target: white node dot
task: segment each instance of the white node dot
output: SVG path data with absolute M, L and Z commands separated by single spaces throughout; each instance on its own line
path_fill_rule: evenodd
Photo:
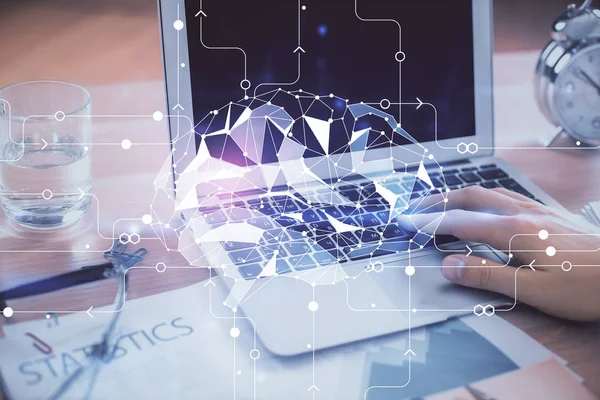
M 86 145 L 84 148 L 85 153 L 86 152 L 90 150 L 89 149 Z
M 415 313 L 417 312 L 417 309 L 415 308 L 413 308 L 412 312 Z
M 160 262 L 156 264 L 155 268 L 158 273 L 162 273 L 166 271 L 167 267 L 165 263 L 161 262 Z
M 53 192 L 51 190 L 47 189 L 43 191 L 41 195 L 42 195 L 42 198 L 46 200 L 50 200 L 52 198 L 53 194 Z
M 314 312 L 318 310 L 319 306 L 317 302 L 313 300 L 314 301 L 309 302 L 308 307 L 311 312 Z
M 429 154 L 428 157 L 430 160 L 433 160 L 434 157 L 433 154 Z
M 414 267 L 412 266 L 407 266 L 405 269 L 405 271 L 406 275 L 411 276 L 413 276 L 415 273 L 416 272 Z
M 251 359 L 255 360 L 259 358 L 260 356 L 260 351 L 256 349 L 252 349 L 249 354 Z
M 86 249 L 89 249 L 90 247 L 89 243 L 88 245 L 87 243 L 85 246 Z
M 235 338 L 239 337 L 240 333 L 240 332 L 239 328 L 235 327 L 234 327 L 230 329 L 230 336 L 234 338 Z
M 564 261 L 561 265 L 562 270 L 566 272 L 570 271 L 572 268 L 572 263 L 568 261 Z
M 539 238 L 542 240 L 546 240 L 549 236 L 549 234 L 547 230 L 540 230 L 538 234 Z
M 3 315 L 5 318 L 9 318 L 13 316 L 14 312 L 14 311 L 11 307 L 7 307 L 3 309 Z
M 62 122 L 65 118 L 65 113 L 61 111 L 57 111 L 55 114 L 55 119 L 60 122 L 61 120 Z
M 241 375 L 242 373 L 241 369 L 240 371 L 239 369 L 237 372 L 238 375 Z
M 163 118 L 163 113 L 159 111 L 155 111 L 153 114 L 153 119 L 158 122 L 159 120 L 160 122 Z
M 144 214 L 142 218 L 142 222 L 147 225 L 150 225 L 152 222 L 152 216 L 148 214 Z
M 481 261 L 481 264 L 485 265 L 486 263 L 487 265 L 487 261 L 485 259 Z
M 578 140 L 576 143 L 577 146 L 580 146 L 581 144 L 580 140 L 579 142 Z
M 182 69 L 183 68 L 186 66 L 185 63 L 181 63 L 180 65 Z
M 121 147 L 125 150 L 127 150 L 131 148 L 132 144 L 131 140 L 125 139 L 121 142 Z
M 179 20 L 176 20 L 173 25 L 174 29 L 178 30 L 178 31 L 183 29 L 184 25 L 183 21 Z
M 303 11 L 307 9 L 308 8 L 304 5 L 301 7 Z
M 443 202 L 444 200 L 444 203 L 448 203 L 449 199 L 448 198 L 444 198 Z
M 376 308 L 376 304 L 374 303 L 372 303 L 371 306 L 372 308 Z
M 546 254 L 551 257 L 555 255 L 556 253 L 556 249 L 552 246 L 548 246 L 546 249 Z

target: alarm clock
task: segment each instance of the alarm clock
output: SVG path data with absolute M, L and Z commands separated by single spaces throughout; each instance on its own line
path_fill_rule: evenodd
M 557 127 L 556 135 L 546 144 L 550 146 L 558 136 L 564 132 L 577 141 L 577 145 L 584 144 L 600 146 L 600 10 L 591 7 L 592 0 L 587 0 L 580 6 L 570 5 L 564 13 L 556 19 L 552 26 L 552 40 L 541 53 L 537 66 L 535 88 L 537 102 L 545 117 Z

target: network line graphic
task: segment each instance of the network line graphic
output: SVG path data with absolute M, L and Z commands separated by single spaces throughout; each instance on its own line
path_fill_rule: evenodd
M 413 237 L 393 240 L 398 233 L 396 218 L 408 210 L 410 201 L 444 189 L 435 187 L 424 165 L 424 160 L 434 160 L 433 155 L 400 127 L 393 117 L 365 104 L 352 104 L 333 94 L 317 95 L 301 90 L 288 92 L 279 88 L 255 98 L 247 97 L 210 112 L 197 126 L 196 130 L 180 137 L 176 147 L 187 146 L 186 152 L 191 152 L 199 139 L 198 154 L 182 173 L 176 173 L 174 187 L 171 180 L 173 153 L 167 160 L 155 183 L 160 193 L 156 196 L 175 199 L 174 214 L 159 223 L 172 225 L 181 212 L 188 210 L 190 215 L 183 229 L 176 229 L 179 239 L 179 250 L 193 266 L 208 268 L 222 268 L 226 276 L 232 267 L 242 275 L 228 275 L 241 282 L 234 287 L 232 307 L 237 307 L 249 287 L 248 281 L 257 278 L 292 277 L 313 284 L 334 284 L 348 277 L 339 265 L 350 260 L 364 260 L 368 265 L 375 256 L 404 253 L 423 248 L 435 235 L 418 231 Z M 309 136 L 316 138 L 319 146 L 316 162 L 304 157 Z M 331 135 L 343 136 L 341 148 L 330 148 Z M 211 141 L 223 144 L 219 150 L 210 154 Z M 253 193 L 259 197 L 247 203 L 243 196 Z M 427 190 L 416 197 L 412 195 L 415 188 Z M 371 150 L 376 150 L 376 156 L 369 155 Z M 330 178 L 322 178 L 324 171 Z M 200 248 L 204 256 L 197 256 Z
M 212 278 L 208 279 L 210 312 L 216 318 L 233 321 L 230 332 L 234 345 L 240 336 L 240 319 L 250 323 L 254 345 L 248 355 L 256 367 L 261 362 L 255 323 L 239 312 L 258 283 L 266 285 L 281 279 L 298 280 L 313 288 L 312 297 L 306 299 L 308 309 L 314 314 L 320 309 L 315 287 L 328 285 L 341 285 L 390 268 L 402 268 L 408 281 L 407 308 L 386 309 L 354 307 L 348 289 L 346 303 L 352 312 L 377 312 L 404 313 L 408 318 L 407 343 L 402 352 L 408 373 L 405 385 L 389 387 L 370 386 L 362 393 L 365 400 L 376 390 L 400 390 L 411 383 L 411 362 L 422 356 L 412 341 L 411 314 L 448 312 L 440 309 L 418 310 L 411 306 L 411 278 L 420 271 L 412 265 L 412 255 L 432 242 L 438 247 L 436 231 L 443 218 L 450 191 L 444 177 L 444 167 L 436 161 L 435 150 L 454 150 L 460 154 L 475 154 L 482 148 L 475 142 L 461 143 L 455 148 L 444 147 L 438 140 L 438 112 L 436 106 L 418 97 L 407 101 L 401 97 L 402 63 L 412 56 L 403 51 L 401 21 L 388 18 L 367 18 L 363 11 L 369 3 L 365 0 L 347 0 L 346 6 L 353 9 L 357 20 L 369 24 L 390 24 L 398 27 L 398 36 L 390 39 L 390 55 L 398 64 L 399 86 L 397 99 L 367 99 L 352 103 L 341 93 L 314 93 L 311 87 L 298 87 L 302 74 L 302 57 L 313 50 L 303 42 L 302 22 L 311 7 L 299 0 L 293 16 L 298 40 L 290 44 L 289 52 L 298 58 L 291 82 L 261 82 L 248 79 L 249 54 L 240 46 L 207 41 L 205 19 L 211 19 L 200 0 L 198 11 L 193 17 L 199 19 L 198 41 L 207 51 L 236 51 L 240 56 L 239 97 L 210 111 L 195 123 L 181 101 L 182 71 L 189 67 L 179 50 L 186 26 L 181 3 L 177 3 L 177 17 L 167 29 L 175 29 L 177 37 L 177 80 L 176 103 L 167 114 L 157 110 L 144 115 L 94 115 L 95 118 L 142 118 L 156 121 L 171 120 L 172 141 L 162 143 L 134 143 L 127 137 L 116 143 L 82 143 L 87 151 L 94 146 L 114 146 L 126 152 L 134 146 L 171 146 L 172 150 L 154 180 L 154 200 L 144 216 L 123 216 L 113 221 L 111 234 L 101 234 L 100 227 L 103 204 L 97 196 L 80 191 L 74 195 L 91 196 L 96 206 L 97 233 L 109 249 L 116 240 L 124 245 L 160 241 L 168 251 L 177 251 L 186 259 L 188 265 L 177 266 L 161 261 L 153 265 L 137 265 L 126 270 L 122 279 L 134 268 L 159 277 L 170 268 L 217 270 L 223 274 L 228 293 L 222 305 L 213 304 L 213 287 L 224 283 Z M 427 148 L 402 127 L 402 106 L 410 106 L 410 113 L 430 111 L 435 133 L 435 148 Z M 409 238 L 397 224 L 397 217 L 411 217 L 425 198 L 437 194 L 442 196 L 440 204 L 434 205 L 443 215 L 426 226 L 416 228 Z M 517 303 L 517 285 L 519 272 L 534 273 L 537 266 L 534 262 L 517 267 L 514 272 L 515 302 L 509 309 L 497 310 L 491 304 L 474 304 L 472 309 L 458 310 L 484 317 L 513 310 Z M 306 348 L 312 354 L 313 376 L 306 389 L 314 400 L 319 392 L 314 332 L 320 329 L 313 317 L 313 340 Z M 26 310 L 7 307 L 2 311 L 5 319 L 20 313 L 38 314 L 54 317 L 73 312 L 64 310 Z M 153 236 L 119 230 L 118 223 L 138 221 L 152 228 Z M 502 250 L 511 258 L 514 250 L 513 239 L 524 236 L 538 237 L 542 242 L 555 235 L 542 231 L 538 233 L 525 232 L 514 236 Z M 125 302 L 115 311 L 95 310 L 96 304 L 87 305 L 77 312 L 90 316 L 121 313 Z M 87 246 L 82 249 L 35 250 L 39 252 L 76 253 L 102 253 Z M 356 261 L 363 263 L 365 268 L 358 274 L 349 274 L 343 265 Z M 404 262 L 382 262 L 379 256 L 406 255 Z M 548 267 L 556 267 L 568 272 L 580 266 L 565 261 Z M 516 147 L 509 150 L 548 150 L 544 147 Z M 10 103 L 0 98 L 0 104 L 10 117 Z M 464 246 L 464 254 L 489 251 Z M 50 199 L 56 193 L 46 190 L 35 195 Z M 196 154 L 182 169 L 183 154 Z M 548 245 L 544 253 L 550 257 L 556 256 L 556 249 Z M 0 250 L 0 254 L 12 252 L 28 253 L 32 250 Z M 573 150 L 591 150 L 600 148 L 584 147 L 577 143 Z M 177 247 L 172 249 L 169 237 L 177 238 Z M 234 350 L 233 386 L 237 378 Z M 41 141 L 36 144 L 43 151 L 49 143 Z M 392 115 L 391 106 L 398 106 L 398 115 Z M 58 109 L 55 118 L 66 118 Z M 11 138 L 14 144 L 20 144 L 19 138 Z

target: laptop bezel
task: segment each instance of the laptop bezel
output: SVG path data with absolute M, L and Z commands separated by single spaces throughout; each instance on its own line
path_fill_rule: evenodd
M 176 176 L 183 171 L 196 155 L 186 147 L 173 145 L 174 139 L 191 131 L 195 127 L 189 63 L 185 5 L 183 0 L 158 0 L 161 40 L 168 112 L 169 133 L 173 159 L 178 161 L 172 169 Z M 421 143 L 434 155 L 437 163 L 446 163 L 473 157 L 488 156 L 493 154 L 494 131 L 493 108 L 493 29 L 492 0 L 472 0 L 473 14 L 473 39 L 475 87 L 475 135 L 431 142 Z M 461 143 L 471 144 L 471 142 L 477 144 L 477 152 L 460 153 L 456 147 Z M 390 152 L 385 149 L 381 150 L 369 150 L 369 158 L 378 158 L 377 152 Z M 434 106 L 427 103 L 422 106 L 434 116 L 436 112 Z M 176 20 L 184 21 L 184 29 L 177 30 L 173 25 Z M 423 151 L 417 145 L 408 145 L 408 149 L 419 153 Z M 318 172 L 321 178 L 328 178 L 326 169 Z M 307 160 L 309 165 L 318 163 L 319 157 Z M 440 46 L 449 45 L 440 39 Z M 412 163 L 419 161 L 415 159 L 406 161 Z M 349 153 L 341 157 L 350 157 Z M 381 172 L 374 169 L 372 173 Z M 428 99 L 422 99 L 425 103 Z

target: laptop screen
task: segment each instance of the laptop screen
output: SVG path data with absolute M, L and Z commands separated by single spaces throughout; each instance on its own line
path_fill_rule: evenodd
M 232 102 L 244 105 L 279 88 L 286 91 L 302 91 L 321 96 L 335 95 L 328 105 L 332 108 L 364 102 L 388 114 L 418 142 L 425 143 L 435 140 L 436 119 L 432 109 L 427 107 L 417 110 L 419 100 L 433 104 L 437 111 L 437 139 L 441 140 L 475 135 L 475 112 L 473 36 L 473 14 L 471 0 L 436 1 L 360 0 L 326 0 L 301 2 L 300 10 L 296 0 L 205 0 L 201 8 L 208 17 L 196 16 L 200 7 L 197 0 L 186 1 L 187 28 L 192 96 L 196 133 L 206 133 L 216 116 L 206 117 L 214 110 L 219 110 Z M 235 144 L 228 145 L 223 135 L 205 139 L 210 155 L 238 164 L 248 164 Z M 322 143 L 309 131 L 295 137 L 307 148 L 304 157 L 322 156 Z M 328 148 L 348 152 L 348 132 L 336 132 L 332 125 Z M 263 148 L 263 159 L 267 162 L 277 161 L 275 155 Z M 222 112 L 219 118 L 227 118 Z

